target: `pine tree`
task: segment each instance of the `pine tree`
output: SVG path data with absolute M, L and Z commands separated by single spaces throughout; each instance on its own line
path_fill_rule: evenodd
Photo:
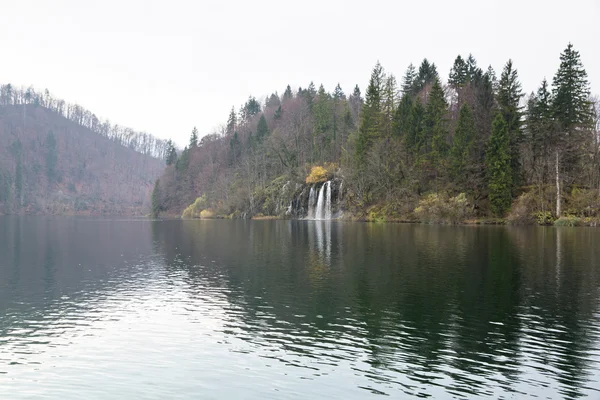
M 158 178 L 155 182 L 154 189 L 153 189 L 151 198 L 152 200 L 152 209 L 151 213 L 153 218 L 157 218 L 159 215 L 161 209 L 160 202 L 160 181 Z
M 420 147 L 424 149 L 426 155 L 437 174 L 442 158 L 446 155 L 447 145 L 446 141 L 447 135 L 447 125 L 446 114 L 448 105 L 445 99 L 443 90 L 438 79 L 435 79 L 426 108 L 424 119 L 423 133 L 422 138 L 423 142 Z
M 373 140 L 381 135 L 381 117 L 382 95 L 384 85 L 385 75 L 383 68 L 378 61 L 372 72 L 368 87 L 367 87 L 365 103 L 362 112 L 362 118 L 359 133 L 358 142 L 356 148 L 356 155 L 360 163 L 364 162 L 364 157 Z
M 497 113 L 492 125 L 492 133 L 489 140 L 486 152 L 486 165 L 490 204 L 492 212 L 498 216 L 503 216 L 506 211 L 510 208 L 512 200 L 512 178 L 510 148 L 510 140 L 508 132 L 508 126 L 501 113 Z
M 356 124 L 358 124 L 358 120 L 360 116 L 361 108 L 362 110 L 363 100 L 361 94 L 360 88 L 356 85 L 353 91 L 348 100 L 353 118 Z
M 192 148 L 197 147 L 198 145 L 198 132 L 196 127 L 194 127 L 191 134 L 190 139 L 189 147 Z
M 466 63 L 467 80 L 470 81 L 477 77 L 477 76 L 482 74 L 482 70 L 477 67 L 477 63 L 473 55 L 469 53 Z
M 552 91 L 553 99 L 551 109 L 552 115 L 556 123 L 555 144 L 555 171 L 557 194 L 556 215 L 560 216 L 562 211 L 561 196 L 561 184 L 565 176 L 571 174 L 579 161 L 580 149 L 585 141 L 585 131 L 592 126 L 592 111 L 589 99 L 590 90 L 586 72 L 581 61 L 579 52 L 574 50 L 572 44 L 570 43 L 560 57 L 560 66 L 554 78 Z
M 229 115 L 226 127 L 226 132 L 227 136 L 231 136 L 236 130 L 237 124 L 237 118 L 236 114 L 235 109 L 233 106 Z
M 420 152 L 420 145 L 423 141 L 421 138 L 423 130 L 423 125 L 425 112 L 425 108 L 419 99 L 416 99 L 410 112 L 409 119 L 407 123 L 406 134 L 404 142 L 407 153 L 407 157 L 411 160 L 415 160 Z
M 471 157 L 471 153 L 475 136 L 475 124 L 471 107 L 467 104 L 463 104 L 460 110 L 451 151 L 451 165 L 454 178 L 460 182 L 458 183 L 465 183 L 467 178 L 466 176 L 467 168 L 472 162 Z
M 402 84 L 401 89 L 403 94 L 412 94 L 412 90 L 415 78 L 416 78 L 416 70 L 413 64 L 411 63 L 408 67 L 402 80 Z
M 259 143 L 263 141 L 268 135 L 269 133 L 269 129 L 264 114 L 262 114 L 259 120 L 256 130 L 256 137 Z
M 412 85 L 411 92 L 413 95 L 417 95 L 422 90 L 429 84 L 434 82 L 439 79 L 439 78 L 435 64 L 432 64 L 425 58 L 420 65 L 418 74 L 414 80 Z
M 174 145 L 171 139 L 170 138 L 167 142 L 166 155 L 166 165 L 170 165 L 174 164 L 177 160 L 177 153 Z
M 515 187 L 521 184 L 522 178 L 522 174 L 520 156 L 520 148 L 522 141 L 522 134 L 521 125 L 522 109 L 520 102 L 523 96 L 517 70 L 513 66 L 511 59 L 505 65 L 498 83 L 498 94 L 497 99 L 500 112 L 506 122 L 509 136 L 512 178 L 512 182 Z
M 450 72 L 448 82 L 450 86 L 456 90 L 467 83 L 467 79 L 468 71 L 467 65 L 463 58 L 459 54 L 455 60 Z
M 404 138 L 408 133 L 409 127 L 411 114 L 413 107 L 414 102 L 411 96 L 404 94 L 401 99 L 394 115 L 393 126 L 393 134 L 395 137 Z
M 339 83 L 338 83 L 334 89 L 333 98 L 336 101 L 343 100 L 345 99 L 345 95 Z
M 540 87 L 534 95 L 533 93 L 528 102 L 526 125 L 526 139 L 531 149 L 533 168 L 539 184 L 545 183 L 549 161 L 549 157 L 552 146 L 555 140 L 553 133 L 557 131 L 553 126 L 551 111 L 551 95 L 548 89 L 548 82 L 544 79 Z
M 283 95 L 283 99 L 285 100 L 293 98 L 293 94 L 290 85 L 288 84 L 285 91 Z
M 235 131 L 230 141 L 229 146 L 230 144 L 230 155 L 229 159 L 231 165 L 236 165 L 239 158 L 241 149 L 241 145 L 237 131 Z
M 392 127 L 394 115 L 397 107 L 398 99 L 398 91 L 395 76 L 391 74 L 386 78 L 385 83 L 384 90 L 382 94 L 382 106 L 383 120 L 382 133 L 388 137 L 392 136 Z

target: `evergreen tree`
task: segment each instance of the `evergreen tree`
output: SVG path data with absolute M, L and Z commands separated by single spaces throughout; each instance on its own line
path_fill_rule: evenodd
M 416 77 L 416 70 L 413 64 L 411 62 L 408 67 L 402 80 L 402 88 L 401 86 L 402 94 L 404 95 L 408 94 L 412 94 L 412 92 L 414 81 Z
M 468 166 L 472 164 L 471 155 L 475 133 L 475 124 L 471 107 L 467 104 L 463 104 L 460 110 L 451 150 L 451 165 L 454 178 L 461 183 L 466 183 L 467 178 L 466 174 Z
M 466 63 L 467 80 L 469 81 L 473 80 L 477 76 L 482 74 L 482 70 L 477 67 L 477 63 L 475 59 L 472 54 L 469 54 Z
M 238 160 L 240 156 L 241 148 L 241 144 L 237 131 L 235 131 L 231 139 L 229 144 L 230 146 L 230 155 L 229 160 L 231 165 L 236 165 Z
M 358 121 L 361 109 L 362 109 L 363 101 L 361 94 L 360 88 L 356 85 L 353 91 L 352 95 L 350 95 L 349 99 L 349 103 L 351 111 L 354 121 Z
M 560 57 L 560 66 L 554 78 L 552 92 L 553 96 L 552 109 L 552 113 L 559 125 L 559 129 L 566 133 L 573 129 L 585 127 L 590 124 L 592 115 L 591 110 L 591 105 L 589 99 L 590 92 L 587 77 L 587 73 L 584 68 L 581 61 L 579 52 L 574 50 L 570 43 Z
M 455 60 L 450 72 L 448 81 L 449 85 L 455 89 L 455 90 L 467 83 L 468 73 L 467 63 L 464 60 L 459 54 Z
M 333 95 L 333 99 L 336 101 L 344 100 L 345 99 L 345 95 L 339 83 L 335 87 Z
M 356 148 L 356 155 L 360 163 L 364 162 L 364 157 L 373 140 L 381 135 L 381 117 L 382 95 L 385 77 L 384 69 L 378 61 L 372 72 L 368 87 L 367 88 L 365 102 L 362 113 L 362 118 L 359 133 L 358 142 Z
M 382 124 L 382 133 L 388 137 L 392 136 L 392 130 L 393 120 L 398 101 L 398 91 L 395 76 L 391 74 L 386 78 L 382 96 L 382 111 L 383 115 Z
M 429 63 L 429 61 L 425 58 L 420 65 L 418 74 L 413 81 L 412 89 L 411 91 L 413 95 L 416 95 L 422 90 L 429 84 L 434 82 L 439 79 L 438 73 L 435 64 Z
M 155 182 L 154 188 L 153 189 L 151 199 L 152 197 L 152 211 L 151 213 L 153 218 L 157 218 L 159 215 L 161 209 L 160 202 L 160 181 L 158 178 Z
M 589 98 L 590 91 L 586 72 L 581 61 L 579 52 L 574 50 L 570 42 L 560 57 L 560 66 L 554 78 L 552 91 L 553 99 L 551 109 L 552 115 L 556 123 L 555 144 L 555 169 L 557 193 L 556 215 L 560 216 L 562 211 L 561 196 L 561 184 L 565 177 L 571 175 L 579 160 L 580 148 L 584 145 L 586 138 L 586 131 L 592 127 L 592 110 Z
M 265 106 L 268 107 L 273 108 L 271 107 L 276 107 L 280 106 L 281 102 L 281 101 L 277 92 L 275 92 L 268 97 L 265 102 Z
M 421 138 L 422 137 L 425 108 L 419 99 L 416 99 L 411 110 L 408 122 L 407 123 L 407 132 L 405 140 L 405 147 L 407 152 L 407 156 L 412 160 L 416 159 L 420 151 L 420 146 L 423 141 Z
M 283 99 L 286 100 L 293 98 L 293 94 L 290 85 L 288 84 L 285 91 L 283 95 Z
M 422 142 L 420 145 L 436 174 L 441 166 L 441 162 L 446 153 L 447 147 L 447 123 L 446 114 L 448 105 L 445 99 L 444 93 L 438 78 L 434 82 L 426 108 L 424 119 Z
M 522 141 L 521 119 L 522 115 L 522 109 L 520 102 L 523 95 L 521 89 L 521 85 L 518 79 L 518 71 L 513 67 L 512 60 L 508 60 L 502 72 L 498 85 L 498 94 L 497 99 L 500 112 L 506 122 L 509 136 L 512 178 L 512 182 L 515 187 L 521 184 L 521 180 L 522 174 L 520 156 L 520 148 Z
M 166 157 L 165 162 L 166 160 L 166 165 L 170 165 L 174 164 L 177 160 L 177 153 L 174 145 L 171 139 L 170 138 L 167 142 Z
M 192 148 L 197 147 L 198 145 L 198 132 L 196 127 L 194 127 L 191 134 L 190 139 L 189 147 Z
M 547 82 L 544 78 L 540 87 L 534 95 L 533 93 L 528 103 L 526 126 L 526 138 L 531 150 L 534 173 L 537 175 L 538 183 L 544 183 L 547 177 L 550 152 L 555 140 L 553 134 L 556 130 L 553 125 L 551 111 L 551 95 L 549 91 Z
M 264 114 L 262 114 L 259 120 L 257 127 L 257 131 L 256 136 L 259 143 L 263 141 L 268 135 L 269 133 L 269 129 Z
M 404 94 L 401 99 L 394 115 L 393 126 L 393 136 L 402 138 L 406 136 L 408 132 L 410 125 L 410 119 L 413 108 L 414 101 L 410 95 Z
M 241 111 L 243 121 L 244 120 L 249 120 L 251 117 L 260 113 L 261 109 L 260 103 L 257 101 L 255 97 L 250 96 L 248 100 L 242 108 Z
M 236 130 L 237 124 L 237 118 L 234 107 L 233 106 L 229 115 L 226 127 L 226 132 L 227 136 L 229 136 L 233 134 Z
M 506 211 L 510 208 L 512 200 L 512 178 L 510 148 L 510 141 L 508 131 L 508 126 L 501 113 L 497 113 L 492 125 L 492 133 L 489 140 L 486 153 L 486 165 L 488 181 L 489 197 L 492 212 L 498 216 L 503 216 Z
M 282 107 L 280 104 L 279 106 L 276 110 L 273 117 L 274 120 L 280 120 L 282 115 Z

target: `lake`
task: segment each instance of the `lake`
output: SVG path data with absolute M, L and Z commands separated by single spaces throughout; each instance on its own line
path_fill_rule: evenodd
M 394 398 L 462 398 L 521 399 L 600 398 L 600 230 L 592 228 L 436 226 L 309 221 L 160 221 L 71 218 L 0 217 L 0 399 L 360 399 L 387 396 Z

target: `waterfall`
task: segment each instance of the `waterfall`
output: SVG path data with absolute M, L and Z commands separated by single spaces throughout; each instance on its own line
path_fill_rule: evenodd
M 318 194 L 318 198 L 316 208 L 316 212 L 315 219 L 318 220 L 323 220 L 325 217 L 325 189 L 326 183 L 321 186 L 321 188 Z
M 308 206 L 308 214 L 307 218 L 310 219 L 315 219 L 316 215 L 315 210 L 316 202 L 317 204 L 316 193 L 314 187 L 311 187 L 309 195 Z
M 325 213 L 325 219 L 327 220 L 331 220 L 332 214 L 331 193 L 331 181 L 326 182 L 327 188 L 326 192 Z
M 331 219 L 332 214 L 331 209 L 331 183 L 332 182 L 328 181 L 322 185 L 318 193 L 318 197 L 316 206 L 316 210 L 312 219 L 321 220 L 327 220 Z

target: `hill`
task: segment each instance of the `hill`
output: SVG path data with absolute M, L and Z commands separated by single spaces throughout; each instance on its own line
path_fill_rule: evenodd
M 93 114 L 75 105 L 67 105 L 62 101 L 56 101 L 49 96 L 37 95 L 30 89 L 18 92 L 4 84 L 0 97 L 0 214 L 77 214 L 100 215 L 139 215 L 149 210 L 147 204 L 152 184 L 164 167 L 160 152 L 154 151 L 163 144 L 145 133 L 141 135 L 129 130 L 129 135 L 114 135 L 123 132 L 107 123 L 102 124 Z M 153 148 L 143 148 L 139 143 L 141 137 L 152 140 Z M 129 137 L 129 142 L 124 141 L 123 137 Z M 106 135 L 101 133 L 102 128 L 106 130 Z

